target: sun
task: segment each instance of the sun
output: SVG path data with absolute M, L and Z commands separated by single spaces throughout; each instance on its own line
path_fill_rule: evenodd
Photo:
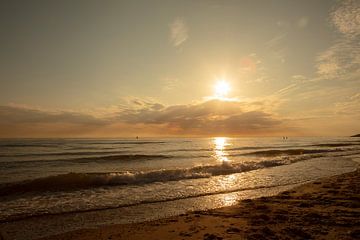
M 217 81 L 214 87 L 215 93 L 215 97 L 221 98 L 225 98 L 228 94 L 230 90 L 230 86 L 228 82 L 225 80 L 221 80 Z

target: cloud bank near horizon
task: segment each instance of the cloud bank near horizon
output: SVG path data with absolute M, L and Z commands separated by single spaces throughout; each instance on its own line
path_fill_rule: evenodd
M 67 137 L 100 136 L 106 137 L 110 136 L 157 135 L 171 136 L 175 135 L 184 136 L 211 136 L 226 135 L 230 136 L 243 135 L 264 135 L 279 134 L 286 131 L 284 121 L 273 114 L 263 109 L 267 107 L 264 102 L 256 102 L 250 103 L 235 101 L 223 101 L 216 99 L 190 104 L 166 106 L 155 102 L 144 101 L 139 99 L 134 99 L 126 106 L 120 107 L 109 115 L 101 117 L 79 112 L 61 111 L 50 111 L 18 106 L 0 106 L 0 132 L 2 137 L 49 137 L 54 136 Z

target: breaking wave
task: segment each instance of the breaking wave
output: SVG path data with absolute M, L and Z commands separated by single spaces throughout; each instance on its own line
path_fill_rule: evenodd
M 244 172 L 258 169 L 278 166 L 290 163 L 289 160 L 280 159 L 278 160 L 269 160 L 257 162 L 252 162 L 233 164 L 226 162 L 220 165 L 209 165 L 199 166 L 191 168 L 181 169 L 147 171 L 102 173 L 70 173 L 23 181 L 22 182 L 10 183 L 0 185 L 0 196 L 24 193 L 29 192 L 60 191 L 75 190 L 80 189 L 107 186 L 146 184 L 157 182 L 179 181 L 180 180 L 202 178 L 208 178 L 214 176 L 225 175 Z

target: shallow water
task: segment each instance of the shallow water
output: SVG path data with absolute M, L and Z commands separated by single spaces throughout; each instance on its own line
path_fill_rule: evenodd
M 240 199 L 274 194 L 289 187 L 322 177 L 336 175 L 354 170 L 359 164 L 352 160 L 360 158 L 360 140 L 352 138 L 294 138 L 285 140 L 277 138 L 199 138 L 195 139 L 84 139 L 0 140 L 0 218 L 1 222 L 18 220 L 33 216 L 38 216 L 76 212 L 88 212 L 94 210 L 114 209 L 127 212 L 116 218 L 118 223 L 142 221 L 181 213 L 185 211 L 214 208 L 234 204 Z

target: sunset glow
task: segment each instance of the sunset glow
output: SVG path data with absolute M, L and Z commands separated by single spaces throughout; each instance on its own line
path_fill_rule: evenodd
M 98 1 L 94 0 L 56 1 L 8 1 L 1 1 L 0 15 L 0 239 L 128 240 L 241 239 L 358 239 L 360 235 L 358 205 L 360 178 L 359 163 L 360 152 L 360 0 L 199 0 L 195 1 L 143 0 Z
M 215 97 L 222 98 L 227 97 L 227 96 L 230 91 L 230 86 L 228 82 L 224 80 L 220 80 L 215 84 L 214 88 L 215 92 L 214 91 Z
M 7 1 L 2 10 L 0 25 L 4 31 L 0 40 L 1 51 L 0 92 L 0 137 L 6 138 L 37 137 L 108 137 L 207 136 L 336 136 L 351 135 L 360 131 L 360 101 L 359 66 L 360 6 L 359 1 L 318 0 L 315 5 L 310 1 L 210 1 L 140 1 L 136 4 L 131 1 L 112 1 L 103 4 L 96 1 L 84 4 L 79 1 L 70 6 L 62 1 L 19 4 Z M 149 9 L 153 9 L 152 17 L 148 14 Z M 17 14 L 11 14 L 15 8 Z

